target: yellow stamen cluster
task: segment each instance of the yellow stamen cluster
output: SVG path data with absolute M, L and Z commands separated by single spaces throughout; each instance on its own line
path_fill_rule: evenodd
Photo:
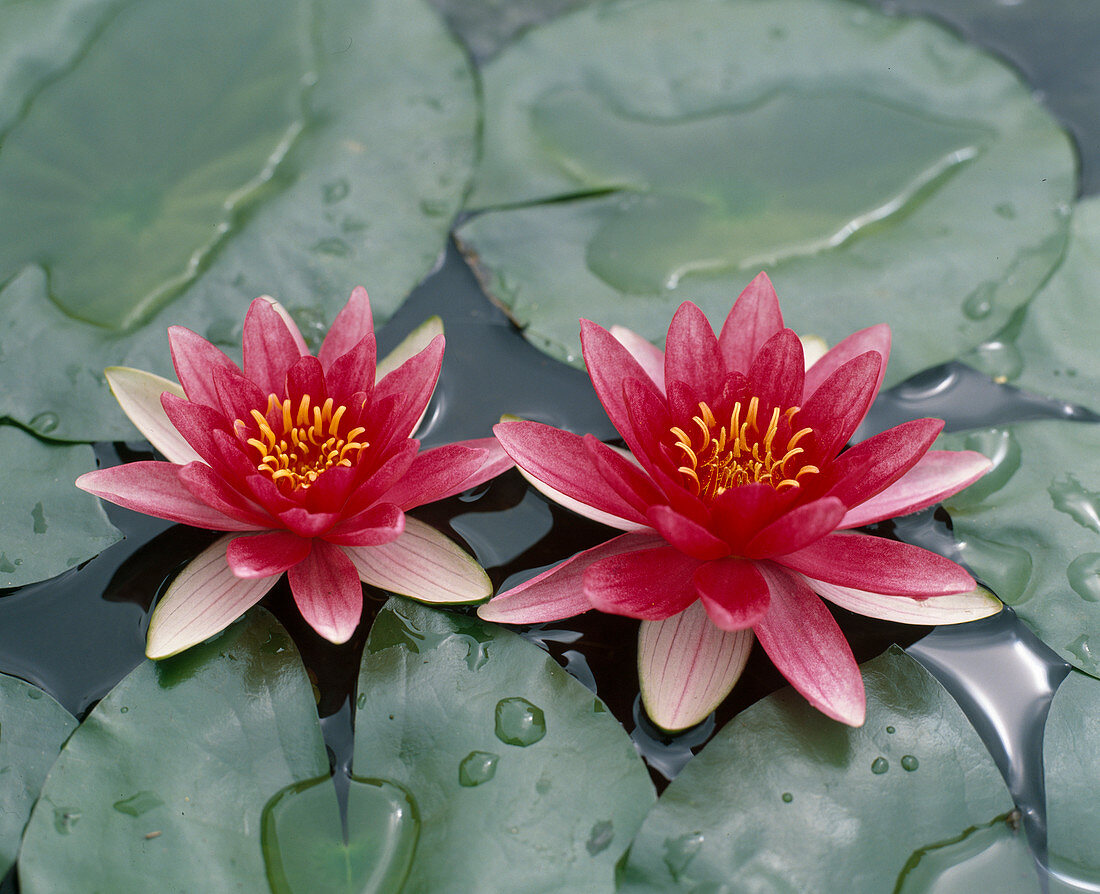
M 351 467 L 358 461 L 360 455 L 370 444 L 366 441 L 357 440 L 366 430 L 361 426 L 345 432 L 341 431 L 341 421 L 347 410 L 343 405 L 335 406 L 332 397 L 312 406 L 309 394 L 302 396 L 296 409 L 289 398 L 280 402 L 276 394 L 269 394 L 266 415 L 255 408 L 250 413 L 260 436 L 247 438 L 247 444 L 256 450 L 259 456 L 256 468 L 268 474 L 281 489 L 288 491 L 310 487 L 325 470 L 338 466 Z M 277 434 L 268 419 L 281 409 L 281 431 Z M 239 431 L 252 427 L 242 420 L 236 420 L 235 429 Z
M 778 490 L 800 486 L 800 477 L 821 471 L 809 463 L 797 468 L 797 457 L 805 452 L 797 443 L 813 432 L 809 426 L 794 432 L 793 419 L 799 408 L 791 407 L 782 412 L 778 406 L 774 408 L 763 432 L 758 419 L 759 399 L 753 396 L 744 408 L 740 402 L 735 403 L 728 424 L 720 424 L 707 404 L 699 402 L 699 414 L 691 418 L 699 433 L 690 433 L 679 427 L 672 427 L 669 432 L 676 438 L 674 448 L 682 454 L 684 463 L 678 469 L 691 489 L 705 499 L 712 499 L 730 488 L 755 483 L 766 483 Z M 784 443 L 777 443 L 781 417 L 787 422 L 784 427 L 789 434 Z

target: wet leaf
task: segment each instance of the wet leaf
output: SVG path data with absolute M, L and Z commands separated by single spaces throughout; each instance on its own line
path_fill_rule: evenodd
M 668 787 L 638 833 L 621 874 L 620 892 L 825 891 L 880 892 L 974 891 L 990 883 L 996 891 L 1038 893 L 1038 883 L 1023 836 L 1005 819 L 1014 807 L 990 756 L 952 698 L 917 663 L 895 647 L 862 667 L 868 699 L 867 721 L 862 728 L 849 728 L 824 717 L 788 688 L 753 705 L 728 724 Z
M 950 435 L 939 439 L 943 447 L 975 449 L 994 459 L 994 470 L 972 487 L 945 501 L 959 546 L 959 560 L 965 562 L 1037 635 L 1066 661 L 1095 676 L 1100 674 L 1100 640 L 1092 632 L 1100 629 L 1100 476 L 1095 459 L 1100 448 L 1100 425 L 1053 421 L 1021 423 L 1007 427 Z
M 0 490 L 3 494 L 3 510 L 0 514 L 0 588 L 21 586 L 55 576 L 93 557 L 122 538 L 122 534 L 111 524 L 97 499 L 77 489 L 73 483 L 76 477 L 97 467 L 92 448 L 85 445 L 64 445 L 45 443 L 12 425 L 0 425 Z
M 619 2 L 588 8 L 532 30 L 484 68 L 487 148 L 469 206 L 493 209 L 464 224 L 458 235 L 489 288 L 537 346 L 562 359 L 579 362 L 578 317 L 625 325 L 657 340 L 676 306 L 690 297 L 719 322 L 742 287 L 763 266 L 773 275 L 790 326 L 835 342 L 853 330 L 883 320 L 894 327 L 891 381 L 955 356 L 997 331 L 1041 283 L 1062 255 L 1075 166 L 1069 140 L 1008 68 L 936 26 L 835 2 L 796 0 L 765 4 L 700 3 Z
M 63 743 L 77 725 L 76 720 L 53 699 L 34 686 L 15 677 L 0 674 L 0 877 L 6 874 L 15 863 L 24 827 L 50 768 L 53 764 Z
M 69 31 L 57 37 L 74 58 L 72 65 L 33 91 L 11 87 L 16 96 L 34 95 L 0 138 L 0 286 L 5 315 L 0 327 L 0 372 L 6 384 L 0 410 L 45 434 L 37 420 L 50 413 L 53 438 L 83 440 L 133 437 L 101 377 L 105 365 L 124 365 L 170 374 L 165 327 L 181 323 L 222 344 L 239 343 L 238 329 L 249 301 L 260 293 L 274 294 L 296 315 L 308 338 L 323 333 L 355 284 L 367 285 L 377 317 L 383 321 L 436 261 L 469 177 L 474 151 L 476 110 L 470 65 L 437 16 L 421 1 L 201 0 L 185 8 L 168 0 L 141 0 L 122 5 L 72 53 Z M 28 14 L 19 29 L 33 34 L 39 20 Z M 48 18 L 57 4 L 35 6 Z
M 510 890 L 612 891 L 612 870 L 654 799 L 652 784 L 625 731 L 592 693 L 562 670 L 548 655 L 512 632 L 467 616 L 436 611 L 407 600 L 393 599 L 379 615 L 368 639 L 361 670 L 356 719 L 355 773 L 397 782 L 414 796 L 420 820 L 420 841 L 405 892 Z
M 480 62 L 492 57 L 527 28 L 555 17 L 570 9 L 586 4 L 592 0 L 429 0 L 444 15 L 451 28 L 470 50 L 474 58 Z

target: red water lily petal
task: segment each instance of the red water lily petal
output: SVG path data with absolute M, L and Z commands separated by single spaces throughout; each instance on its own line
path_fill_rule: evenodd
M 278 519 L 288 530 L 301 537 L 306 538 L 320 537 L 330 531 L 343 515 L 338 512 L 312 512 L 300 506 L 278 513 Z
M 880 389 L 886 369 L 890 351 L 891 337 L 889 326 L 885 324 L 878 324 L 852 334 L 845 338 L 810 367 L 805 376 L 803 401 L 807 400 L 838 368 L 850 360 L 868 351 L 874 351 L 881 356 L 881 364 L 875 388 L 875 394 Z
M 201 501 L 187 489 L 180 479 L 180 466 L 171 463 L 155 461 L 139 461 L 85 473 L 75 480 L 76 486 L 86 491 L 123 507 L 171 521 L 214 530 L 233 531 L 257 530 L 261 526 L 229 516 Z
M 728 371 L 747 372 L 754 357 L 764 343 L 784 326 L 776 293 L 768 276 L 762 272 L 742 291 L 726 319 L 719 336 L 719 345 Z
M 226 553 L 227 562 L 235 575 L 244 578 L 260 578 L 280 574 L 303 560 L 310 554 L 312 542 L 286 531 L 271 531 L 255 535 L 235 537 L 229 544 Z
M 664 361 L 664 376 L 666 384 L 676 381 L 684 383 L 697 394 L 706 394 L 712 382 L 721 380 L 724 376 L 724 365 L 716 337 L 708 319 L 701 309 L 691 302 L 685 302 L 680 305 L 671 322 L 666 339 Z
M 847 508 L 839 499 L 829 496 L 796 507 L 785 513 L 754 536 L 743 550 L 745 556 L 756 559 L 790 553 L 808 546 L 835 530 L 844 516 Z
M 334 362 L 357 346 L 365 337 L 374 335 L 372 314 L 367 291 L 361 286 L 357 286 L 352 292 L 348 301 L 337 315 L 323 342 L 317 356 L 327 374 Z M 373 384 L 373 370 L 374 362 L 373 357 L 371 362 L 372 372 L 371 381 Z
M 593 607 L 605 612 L 649 620 L 659 620 L 678 613 L 698 598 L 692 582 L 692 575 L 701 562 L 668 545 L 604 558 L 593 563 L 583 574 L 584 594 Z
M 659 505 L 650 508 L 647 517 L 651 525 L 676 549 L 696 559 L 705 560 L 717 559 L 730 554 L 730 546 L 713 534 L 703 526 L 679 514 L 669 506 Z
M 459 445 L 482 453 L 481 465 L 473 470 L 468 477 L 453 484 L 439 493 L 433 500 L 444 499 L 478 486 L 514 467 L 515 463 L 505 451 L 495 437 L 455 442 Z M 432 450 L 425 452 L 431 454 Z
M 714 625 L 700 602 L 696 602 L 677 615 L 658 621 L 643 621 L 639 627 L 638 648 L 638 664 L 641 695 L 646 712 L 656 725 L 669 730 L 685 729 L 704 720 L 728 695 L 744 669 L 755 637 L 751 630 L 724 631 Z
M 623 326 L 613 325 L 608 331 L 628 352 L 635 359 L 661 392 L 665 391 L 664 362 L 664 352 L 639 334 Z
M 825 606 L 800 576 L 767 561 L 758 566 L 773 596 L 769 610 L 754 628 L 757 638 L 778 670 L 808 702 L 827 716 L 852 726 L 862 726 L 866 707 L 864 687 L 858 666 L 840 628 Z
M 276 311 L 272 301 L 265 298 L 257 298 L 251 303 L 245 318 L 242 343 L 244 375 L 255 383 L 265 394 L 274 393 L 280 397 L 284 397 L 284 385 L 288 371 L 304 355 L 283 317 Z
M 239 368 L 224 352 L 196 333 L 182 326 L 172 326 L 167 330 L 172 359 L 177 377 L 189 400 L 212 407 L 219 406 L 212 375 L 214 369 L 220 366 L 226 366 L 239 372 Z
M 377 503 L 358 515 L 344 519 L 335 525 L 325 534 L 324 539 L 329 542 L 345 546 L 378 546 L 392 541 L 402 534 L 405 528 L 406 516 L 399 506 L 392 503 Z
M 644 515 L 650 506 L 665 503 L 665 498 L 661 491 L 636 463 L 630 457 L 628 453 L 604 444 L 589 433 L 583 437 L 585 446 L 598 472 L 612 489 L 629 504 Z
M 764 578 L 753 562 L 731 557 L 705 563 L 696 570 L 693 577 L 694 586 L 711 621 L 722 630 L 731 631 L 747 629 L 758 623 L 768 610 L 770 602 L 770 593 Z
M 621 518 L 642 525 L 648 525 L 646 517 L 626 501 L 604 480 L 585 445 L 584 440 L 576 435 L 536 422 L 517 421 L 499 423 L 492 429 L 503 448 L 522 470 L 562 494 L 617 518 Z
M 623 387 L 624 380 L 632 378 L 647 381 L 655 394 L 660 397 L 661 393 L 642 367 L 617 339 L 597 324 L 587 320 L 580 319 L 582 351 L 587 370 L 597 395 L 612 423 L 637 456 L 634 435 L 626 409 Z
M 765 408 L 778 407 L 782 412 L 801 403 L 802 387 L 804 375 L 804 360 L 802 344 L 797 335 L 791 329 L 781 329 L 764 344 L 751 363 L 748 373 L 748 378 L 751 384 L 751 393 L 758 396 Z M 761 423 L 766 424 L 767 416 Z
M 225 480 L 203 462 L 192 462 L 179 468 L 179 480 L 196 499 L 227 516 L 258 529 L 273 527 L 273 519 L 261 506 L 228 485 Z
M 219 406 L 227 420 L 244 422 L 252 428 L 256 423 L 250 414 L 254 408 L 262 414 L 266 412 L 269 397 L 251 380 L 235 369 L 223 366 L 215 369 L 213 375 Z
M 205 405 L 191 402 L 167 392 L 161 395 L 161 404 L 170 422 L 191 447 L 207 462 L 214 465 L 218 451 L 214 441 L 214 432 L 225 431 L 228 424 L 221 412 Z
M 379 464 L 365 481 L 357 487 L 347 500 L 342 513 L 345 517 L 350 517 L 364 510 L 390 491 L 408 471 L 417 454 L 419 442 L 414 439 L 401 441 L 396 449 Z
M 374 334 L 370 333 L 362 339 L 347 352 L 336 359 L 326 371 L 326 384 L 329 395 L 333 397 L 336 404 L 346 404 L 353 395 L 363 395 L 357 399 L 361 402 L 369 402 L 373 393 L 375 380 L 376 346 Z
M 933 505 L 963 489 L 985 474 L 993 466 L 988 457 L 973 451 L 931 451 L 925 455 L 897 481 L 860 505 L 852 508 L 845 516 L 841 524 L 844 528 L 856 527 L 915 512 Z
M 657 393 L 651 382 L 630 378 L 623 383 L 623 398 L 633 441 L 628 441 L 632 454 L 667 493 L 669 483 L 678 491 L 685 490 L 684 485 L 671 476 L 676 467 L 663 448 L 663 442 L 671 440 L 670 427 L 685 421 L 680 419 L 672 420 L 664 398 Z
M 354 565 L 339 547 L 317 539 L 309 556 L 288 570 L 288 579 L 295 602 L 303 617 L 318 634 L 331 642 L 339 644 L 347 641 L 358 625 L 362 610 L 362 586 Z
M 880 355 L 874 352 L 866 352 L 840 366 L 810 397 L 797 416 L 798 425 L 811 427 L 813 431 L 811 461 L 818 465 L 832 460 L 847 442 L 866 414 L 875 396 L 881 361 Z
M 891 428 L 855 445 L 837 457 L 830 471 L 837 481 L 828 491 L 829 495 L 837 497 L 850 508 L 864 502 L 902 477 L 926 453 L 943 427 L 943 421 L 936 419 L 916 419 Z
M 390 423 L 390 429 L 396 436 L 407 437 L 414 430 L 430 400 L 440 373 L 445 343 L 444 337 L 440 335 L 432 339 L 428 346 L 378 382 L 375 389 L 375 402 L 392 394 L 403 397 Z
M 285 390 L 280 382 L 280 389 L 277 393 L 285 393 L 286 398 L 291 400 L 292 412 L 296 413 L 303 397 L 308 396 L 310 400 L 310 407 L 323 405 L 328 396 L 324 375 L 319 359 L 310 355 L 299 357 L 285 372 Z
M 451 496 L 483 482 L 512 466 L 513 462 L 495 439 L 480 439 L 473 442 L 456 442 L 419 453 L 403 476 L 385 495 L 386 500 L 408 509 Z
M 962 567 L 951 561 L 919 547 L 878 537 L 850 532 L 838 532 L 829 535 L 802 549 L 776 558 L 777 562 L 813 578 L 835 584 L 885 594 L 929 597 L 969 591 L 975 586 L 974 580 Z
M 711 529 L 737 552 L 743 552 L 746 545 L 755 535 L 770 524 L 797 495 L 793 492 L 785 493 L 777 492 L 770 484 L 754 483 L 726 490 L 715 499 L 710 507 L 712 518 Z

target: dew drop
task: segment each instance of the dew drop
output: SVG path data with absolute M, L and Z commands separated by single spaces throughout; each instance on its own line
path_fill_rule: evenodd
M 10 574 L 16 572 L 16 565 L 9 560 L 5 553 L 0 552 L 0 573 Z
M 1071 562 L 1067 569 L 1067 577 L 1072 588 L 1082 599 L 1091 602 L 1100 602 L 1100 553 L 1090 552 L 1082 555 Z
M 546 724 L 544 711 L 522 697 L 512 697 L 498 701 L 495 712 L 495 734 L 504 743 L 523 747 L 531 745 L 541 740 L 546 735 Z
M 55 808 L 54 813 L 54 826 L 58 833 L 63 834 L 69 834 L 80 819 L 82 815 L 80 812 L 69 808 Z
M 418 204 L 421 212 L 430 217 L 443 217 L 448 211 L 451 205 L 446 200 L 436 199 L 424 199 Z
M 896 731 L 895 727 L 891 725 L 886 727 L 885 730 L 887 734 L 894 734 Z
M 996 288 L 993 283 L 984 283 L 967 296 L 962 306 L 963 312 L 970 320 L 981 320 L 986 318 L 992 313 Z
M 689 865 L 701 849 L 704 842 L 703 833 L 695 832 L 672 838 L 665 839 L 664 846 L 665 850 L 664 861 L 675 881 L 679 881 Z
M 164 802 L 155 794 L 149 791 L 141 791 L 128 798 L 117 801 L 112 805 L 116 811 L 134 817 L 138 817 L 157 807 L 162 806 Z
M 45 411 L 34 416 L 29 423 L 29 427 L 33 430 L 41 434 L 47 434 L 56 430 L 60 423 L 60 418 L 56 413 L 49 411 Z
M 789 792 L 784 792 L 781 797 L 782 801 L 789 804 L 793 802 L 793 794 Z
M 1092 667 L 1096 666 L 1097 656 L 1093 654 L 1087 634 L 1083 634 L 1072 642 L 1066 645 L 1066 649 L 1086 665 Z
M 919 761 L 915 756 L 906 754 L 908 755 L 903 755 L 900 761 L 901 766 L 905 771 L 910 772 L 917 770 L 919 766 Z
M 350 187 L 348 182 L 345 178 L 340 178 L 323 185 L 322 190 L 322 195 L 323 201 L 327 204 L 338 202 L 347 197 L 350 191 Z
M 1067 474 L 1064 481 L 1055 481 L 1048 488 L 1055 509 L 1069 515 L 1078 524 L 1100 534 L 1100 492 L 1094 492 L 1087 489 L 1071 474 Z
M 871 765 L 871 772 L 876 775 L 881 775 L 886 773 L 889 769 L 889 763 L 887 759 L 880 756 L 873 761 Z
M 608 848 L 614 839 L 614 832 L 612 819 L 595 822 L 586 843 L 586 848 L 590 856 L 595 856 Z
M 1023 357 L 1018 347 L 1012 343 L 995 340 L 979 345 L 968 357 L 968 362 L 998 383 L 1005 383 L 1018 378 L 1024 367 Z
M 33 521 L 33 530 L 35 534 L 42 534 L 47 532 L 48 525 L 45 519 L 43 502 L 39 501 L 35 505 L 31 513 Z
M 479 751 L 471 751 L 459 764 L 459 785 L 466 787 L 475 787 L 487 782 L 494 777 L 499 756 L 491 752 Z
M 124 706 L 120 707 L 120 713 L 124 714 L 129 712 L 129 710 L 130 710 L 128 706 Z
M 357 709 L 362 709 L 366 706 L 367 700 L 366 693 L 360 693 L 356 700 L 356 705 Z
M 43 696 L 42 691 L 36 688 L 32 688 L 27 691 L 28 697 L 32 700 L 40 700 Z

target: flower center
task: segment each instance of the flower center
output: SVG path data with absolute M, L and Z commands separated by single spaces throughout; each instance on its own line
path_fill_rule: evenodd
M 357 462 L 362 451 L 369 447 L 369 442 L 356 440 L 367 430 L 361 426 L 343 432 L 341 422 L 347 408 L 343 405 L 335 407 L 332 398 L 311 406 L 311 396 L 304 395 L 295 409 L 290 399 L 281 400 L 273 393 L 268 396 L 267 415 L 254 408 L 250 413 L 258 429 L 259 437 L 249 438 L 246 443 L 258 452 L 257 469 L 268 474 L 283 491 L 308 488 L 328 469 L 339 466 L 350 467 Z M 281 430 L 277 434 L 268 420 L 273 410 L 281 407 Z M 234 427 L 239 431 L 247 424 L 237 419 Z
M 796 444 L 813 431 L 809 426 L 794 432 L 793 419 L 800 407 L 792 407 L 781 412 L 779 407 L 773 408 L 770 419 L 762 431 L 758 419 L 759 399 L 753 396 L 746 407 L 736 401 L 727 426 L 720 424 L 707 404 L 699 402 L 699 414 L 692 417 L 691 433 L 679 427 L 671 427 L 670 432 L 676 439 L 674 448 L 682 454 L 684 464 L 677 468 L 695 494 L 711 500 L 730 488 L 755 483 L 767 483 L 777 490 L 800 487 L 800 478 L 820 471 L 815 465 L 799 464 L 797 457 L 805 451 Z

